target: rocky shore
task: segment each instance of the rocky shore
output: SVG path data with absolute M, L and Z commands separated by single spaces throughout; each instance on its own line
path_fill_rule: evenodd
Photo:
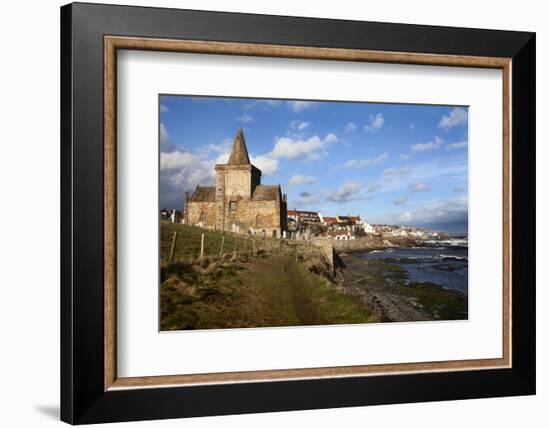
M 398 265 L 384 260 L 365 260 L 352 253 L 340 253 L 340 262 L 338 282 L 343 292 L 354 295 L 359 296 L 364 305 L 377 314 L 381 322 L 394 322 L 444 320 L 460 320 L 468 318 L 468 302 L 467 295 L 459 291 L 447 289 L 431 282 L 410 282 L 406 270 Z M 367 250 L 362 246 L 362 251 Z

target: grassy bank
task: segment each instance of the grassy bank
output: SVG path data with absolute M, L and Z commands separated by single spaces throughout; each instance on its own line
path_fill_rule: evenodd
M 231 251 L 223 257 L 219 257 L 222 235 L 215 231 L 206 232 L 206 253 L 211 255 L 200 262 L 196 260 L 200 247 L 200 235 L 205 231 L 192 227 L 166 223 L 161 226 L 161 253 L 166 261 L 170 251 L 172 231 L 179 231 L 173 263 L 161 263 L 161 330 L 232 328 L 340 324 L 373 322 L 378 320 L 371 310 L 364 306 L 358 297 L 342 293 L 328 280 L 317 274 L 310 272 L 310 265 L 304 255 L 291 246 L 274 245 L 268 240 L 262 243 L 257 242 L 257 255 L 251 254 L 249 241 L 245 250 L 243 237 L 225 235 L 224 239 Z M 241 253 L 235 256 L 232 252 L 236 241 Z
M 217 231 L 204 229 L 186 225 L 166 222 L 161 222 L 160 233 L 161 237 L 160 254 L 161 262 L 165 263 L 169 261 L 171 247 L 172 243 L 173 233 L 177 231 L 177 236 L 174 254 L 173 253 L 172 262 L 180 262 L 198 258 L 200 254 L 201 240 L 201 235 L 204 234 L 204 252 L 205 256 L 219 256 L 223 239 L 223 252 L 226 254 L 235 251 L 238 253 L 250 253 L 253 248 L 253 243 L 252 238 L 245 235 L 237 235 L 230 233 L 224 233 Z M 269 239 L 263 239 L 256 238 L 256 249 L 271 248 L 275 243 Z

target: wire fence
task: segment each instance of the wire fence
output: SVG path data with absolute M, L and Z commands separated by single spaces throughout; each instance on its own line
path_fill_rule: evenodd
M 160 247 L 161 261 L 165 263 L 193 260 L 209 257 L 222 257 L 227 254 L 253 254 L 263 251 L 272 251 L 282 248 L 282 241 L 275 239 L 250 235 L 241 235 L 229 232 L 224 232 L 199 228 L 193 226 L 163 222 L 161 226 L 161 243 Z

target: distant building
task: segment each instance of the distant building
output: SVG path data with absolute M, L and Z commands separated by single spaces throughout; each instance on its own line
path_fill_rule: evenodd
M 350 225 L 357 225 L 361 223 L 361 219 L 360 215 L 354 216 L 352 216 L 348 214 L 349 215 L 337 215 L 336 218 L 339 223 L 346 223 Z
M 183 218 L 183 214 L 178 210 L 174 209 L 170 210 L 165 209 L 161 209 L 160 212 L 160 219 L 163 221 L 168 221 L 174 223 L 181 223 Z
M 288 217 L 299 223 L 303 224 L 320 223 L 321 221 L 319 212 L 313 211 L 303 211 L 292 209 L 294 210 L 288 210 Z
M 170 219 L 171 213 L 169 210 L 165 209 L 161 209 L 160 214 L 160 216 L 161 220 L 166 221 Z
M 405 229 L 401 228 L 397 228 L 391 231 L 391 236 L 398 237 L 404 237 L 408 236 L 408 232 Z
M 351 224 L 352 222 L 351 217 L 349 216 L 343 216 L 337 215 L 336 217 L 339 223 L 347 223 Z
M 186 193 L 185 202 L 184 219 L 185 223 L 198 226 L 244 234 L 260 234 L 275 237 L 281 237 L 283 231 L 287 230 L 287 212 L 286 195 L 282 194 L 280 185 L 261 185 L 261 171 L 250 162 L 243 132 L 239 129 L 235 138 L 231 153 L 227 164 L 215 164 L 216 186 L 198 186 L 191 196 Z
M 338 221 L 336 217 L 332 217 L 324 216 L 320 215 L 321 221 L 324 224 L 329 226 L 334 224 L 338 223 Z
M 327 231 L 326 236 L 331 238 L 335 240 L 355 240 L 355 234 L 348 230 L 349 231 Z
M 178 210 L 175 209 L 170 212 L 170 221 L 173 223 L 181 223 L 183 218 L 183 217 L 182 213 Z
M 364 223 L 363 226 L 363 231 L 368 234 L 373 234 L 375 233 L 375 229 L 374 228 L 371 224 L 367 223 Z

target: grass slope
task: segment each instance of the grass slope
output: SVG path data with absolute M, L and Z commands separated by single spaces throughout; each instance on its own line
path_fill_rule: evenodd
M 200 254 L 201 234 L 205 234 L 204 246 L 205 256 L 219 256 L 223 236 L 224 244 L 224 253 L 232 253 L 235 248 L 240 253 L 250 252 L 252 245 L 252 238 L 247 236 L 240 236 L 229 233 L 222 234 L 222 232 L 204 229 L 187 225 L 165 222 L 161 222 L 161 243 L 160 248 L 161 262 L 168 262 L 172 241 L 173 232 L 178 232 L 174 254 L 172 261 L 187 261 L 193 258 L 197 258 Z M 271 244 L 270 240 L 263 241 L 257 238 L 256 242 L 257 248 Z
M 302 263 L 298 261 L 292 249 L 272 250 L 259 257 L 252 257 L 244 253 L 238 257 L 210 258 L 198 264 L 190 261 L 198 252 L 202 230 L 187 226 L 167 224 L 161 227 L 163 239 L 161 245 L 163 257 L 168 258 L 171 242 L 171 231 L 178 229 L 178 238 L 175 258 L 181 261 L 161 264 L 161 330 L 233 328 L 342 324 L 374 322 L 378 320 L 371 311 L 363 306 L 357 297 L 343 294 L 329 281 L 308 271 Z M 219 254 L 222 234 L 212 231 L 207 233 L 207 254 Z M 226 234 L 226 240 L 232 252 L 235 237 Z

